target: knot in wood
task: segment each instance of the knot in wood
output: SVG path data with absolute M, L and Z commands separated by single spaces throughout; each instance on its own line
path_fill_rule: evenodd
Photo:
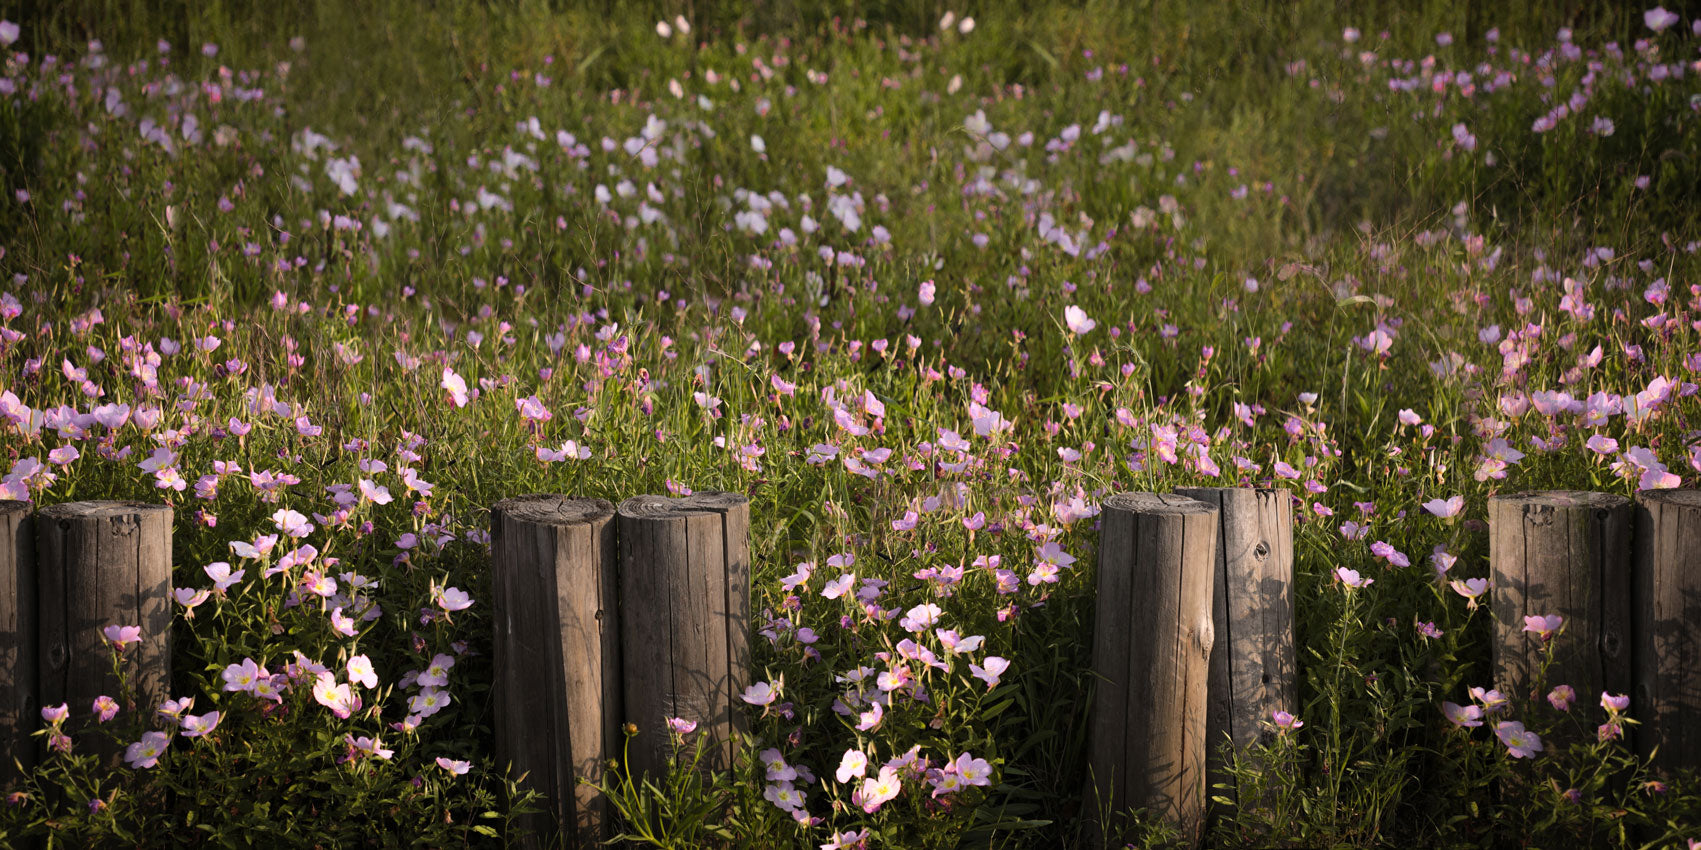
M 1208 615 L 1199 621 L 1193 630 L 1196 643 L 1203 654 L 1208 656 L 1214 644 L 1214 626 L 1212 618 Z
M 1610 629 L 1603 632 L 1600 641 L 1600 645 L 1603 655 L 1609 658 L 1616 658 L 1620 653 L 1623 643 L 1621 636 L 1616 629 Z
M 1531 505 L 1526 507 L 1525 514 L 1525 521 L 1530 525 L 1536 527 L 1547 527 L 1552 525 L 1554 509 L 1551 505 Z
M 1267 542 L 1261 540 L 1256 545 L 1253 551 L 1253 556 L 1259 560 L 1264 560 L 1268 558 L 1272 549 Z

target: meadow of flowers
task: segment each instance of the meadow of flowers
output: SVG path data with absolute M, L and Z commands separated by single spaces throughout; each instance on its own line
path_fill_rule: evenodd
M 672 776 L 608 780 L 625 836 L 668 847 L 1043 847 L 1164 843 L 1168 827 L 1140 812 L 1099 812 L 1086 797 L 1097 506 L 1111 492 L 1197 486 L 1277 486 L 1294 497 L 1300 696 L 1214 790 L 1211 846 L 1701 846 L 1701 784 L 1692 773 L 1656 775 L 1634 756 L 1630 699 L 1548 680 L 1537 693 L 1496 692 L 1488 659 L 1486 499 L 1499 491 L 1694 487 L 1701 476 L 1701 22 L 1659 8 L 1572 16 L 1540 7 L 1492 21 L 1485 10 L 1307 3 L 1263 14 L 1086 6 L 838 9 L 561 9 L 535 3 L 349 8 L 304 2 L 256 12 L 115 0 L 0 25 L 0 472 L 0 496 L 43 504 L 89 499 L 161 500 L 176 508 L 173 699 L 142 706 L 127 694 L 42 711 L 42 764 L 0 804 L 0 843 L 53 837 L 60 845 L 221 846 L 262 836 L 298 846 L 499 844 L 537 805 L 492 756 L 488 505 L 531 491 L 609 498 L 721 488 L 750 496 L 755 574 L 750 735 L 731 774 L 695 771 L 693 718 L 635 734 L 673 737 L 681 755 Z M 120 743 L 124 764 L 109 772 L 84 751 L 87 737 Z M 1554 616 L 1525 624 L 1550 645 L 1568 640 Z M 121 668 L 133 623 L 106 632 Z

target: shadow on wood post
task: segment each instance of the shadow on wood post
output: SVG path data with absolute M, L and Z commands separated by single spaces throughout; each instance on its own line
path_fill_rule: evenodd
M 112 670 L 111 649 L 102 632 L 106 626 L 140 626 L 139 641 L 122 652 L 132 698 L 122 709 L 151 715 L 169 693 L 172 616 L 172 509 L 164 505 L 133 502 L 93 501 L 51 505 L 40 509 L 35 519 L 39 642 L 38 647 L 39 705 L 67 704 L 70 714 L 64 726 L 79 753 L 95 753 L 109 768 L 119 765 L 122 748 L 98 735 L 78 735 L 91 725 L 93 702 L 102 695 L 125 701 Z
M 1208 663 L 1213 643 L 1212 586 L 1218 536 L 1218 508 L 1177 494 L 1123 493 L 1110 496 L 1103 504 L 1097 580 L 1098 597 L 1093 656 L 1096 688 L 1091 725 L 1092 749 L 1091 767 L 1098 808 L 1118 813 L 1142 807 L 1178 826 L 1186 846 L 1197 846 L 1203 833 Z
M 1585 705 L 1594 704 L 1603 690 L 1626 695 L 1631 687 L 1630 564 L 1633 513 L 1631 500 L 1621 496 L 1587 491 L 1546 491 L 1492 496 L 1489 501 L 1490 551 L 1495 638 L 1492 645 L 1496 685 L 1504 693 L 1540 700 L 1556 684 L 1571 684 Z M 1564 618 L 1563 631 L 1553 638 L 1555 659 L 1539 694 L 1536 681 L 1544 651 L 1543 639 L 1525 629 L 1525 617 L 1558 614 Z
M 29 736 L 40 726 L 37 672 L 37 608 L 36 567 L 34 551 L 33 505 L 23 501 L 0 500 L 0 735 L 7 743 L 0 755 L 0 792 L 11 790 L 21 778 L 14 761 L 21 763 L 26 773 L 36 764 L 37 742 Z
M 620 753 L 620 666 L 614 506 L 603 499 L 576 500 L 554 495 L 529 495 L 504 500 L 491 507 L 496 759 L 544 797 L 545 810 L 519 823 L 529 833 L 520 846 L 592 848 L 607 838 L 607 800 L 578 780 L 602 781 L 605 763 Z
M 1219 534 L 1213 574 L 1213 641 L 1209 666 L 1207 726 L 1207 797 L 1216 785 L 1230 782 L 1218 750 L 1227 741 L 1238 751 L 1267 740 L 1272 734 L 1271 715 L 1276 710 L 1298 712 L 1297 698 L 1293 581 L 1293 510 L 1291 496 L 1283 490 L 1240 488 L 1181 488 L 1177 493 L 1219 507 Z M 1256 801 L 1241 801 L 1232 788 L 1222 794 L 1240 805 L 1256 805 Z
M 699 723 L 696 735 L 709 738 L 703 766 L 712 769 L 730 769 L 738 735 L 747 727 L 740 694 L 750 681 L 750 559 L 748 499 L 731 493 L 702 492 L 682 498 L 643 495 L 622 501 L 618 511 L 625 718 L 640 730 L 627 751 L 633 773 L 664 778 L 672 758 L 666 718 L 678 717 Z
M 1701 490 L 1647 490 L 1638 495 L 1636 538 L 1632 581 L 1635 678 L 1630 710 L 1643 724 L 1633 730 L 1638 752 L 1645 757 L 1658 747 L 1654 770 L 1668 778 L 1675 768 L 1701 769 Z

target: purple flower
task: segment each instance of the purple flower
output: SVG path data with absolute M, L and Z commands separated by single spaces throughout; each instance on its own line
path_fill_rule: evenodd
M 1464 496 L 1456 495 L 1443 500 L 1438 498 L 1424 503 L 1421 507 L 1426 511 L 1439 518 L 1450 518 L 1456 516 L 1462 509 L 1464 505 Z
M 779 697 L 780 689 L 776 684 L 764 681 L 756 683 L 746 688 L 740 697 L 749 704 L 760 706 L 767 706 L 771 704 Z
M 166 732 L 151 731 L 143 734 L 142 739 L 138 742 L 128 745 L 124 756 L 127 763 L 134 769 L 145 769 L 154 767 L 159 757 L 165 753 L 170 737 Z
M 1644 12 L 1644 23 L 1650 29 L 1656 32 L 1662 31 L 1674 24 L 1678 23 L 1680 19 L 1678 15 L 1661 7 L 1657 6 Z
M 1446 717 L 1458 727 L 1477 727 L 1482 725 L 1482 709 L 1476 705 L 1462 706 L 1445 700 L 1442 704 L 1442 709 Z
M 121 652 L 125 650 L 130 645 L 140 641 L 141 630 L 139 626 L 130 626 L 108 625 L 103 630 L 103 638 Z
M 453 612 L 463 610 L 474 604 L 474 600 L 466 592 L 454 587 L 449 587 L 439 591 L 435 596 L 435 602 L 447 612 Z
M 998 685 L 1002 675 L 1009 668 L 1010 663 L 1007 659 L 997 656 L 988 656 L 984 661 L 984 665 L 970 664 L 970 669 L 973 676 L 986 682 L 989 691 Z
M 1517 721 L 1503 721 L 1495 724 L 1495 734 L 1507 747 L 1510 754 L 1515 758 L 1528 758 L 1543 750 L 1543 745 L 1536 733 L 1526 730 L 1522 723 Z
M 1363 588 L 1373 583 L 1373 579 L 1361 577 L 1359 572 L 1350 568 L 1340 567 L 1335 570 L 1335 575 L 1342 584 L 1351 589 Z
M 1544 642 L 1551 639 L 1563 624 L 1564 618 L 1556 613 L 1546 615 L 1533 615 L 1524 617 L 1524 632 L 1534 633 Z

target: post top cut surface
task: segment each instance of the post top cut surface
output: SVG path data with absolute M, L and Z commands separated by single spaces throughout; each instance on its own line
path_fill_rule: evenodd
M 28 512 L 32 507 L 32 503 L 18 500 L 0 500 L 0 514 L 8 514 L 20 512 Z
M 1175 492 L 1185 496 L 1193 493 L 1210 494 L 1223 493 L 1246 492 L 1258 495 L 1267 495 L 1281 492 L 1280 488 L 1264 487 L 1244 487 L 1211 486 L 1207 487 L 1177 487 Z
M 1701 490 L 1691 489 L 1661 489 L 1641 491 L 1638 495 L 1638 499 L 1644 503 L 1653 502 L 1680 507 L 1693 508 L 1701 508 Z
M 45 519 L 108 518 L 142 513 L 159 512 L 171 513 L 171 508 L 162 504 L 132 501 L 81 501 L 51 505 L 40 508 L 39 515 Z
M 1566 508 L 1574 507 L 1611 509 L 1627 506 L 1632 502 L 1626 497 L 1602 492 L 1557 490 L 1501 494 L 1490 497 L 1490 503 L 1513 503 Z
M 603 499 L 573 499 L 565 496 L 552 494 L 530 494 L 502 500 L 492 507 L 509 518 L 542 525 L 566 526 L 598 522 L 612 517 L 615 509 L 612 503 Z
M 665 519 L 705 513 L 723 514 L 749 501 L 745 496 L 733 493 L 714 491 L 705 491 L 678 498 L 655 495 L 641 495 L 624 500 L 619 507 L 619 515 L 634 519 Z
M 1125 492 L 1111 495 L 1103 502 L 1103 507 L 1120 509 L 1138 513 L 1172 515 L 1217 513 L 1219 509 L 1214 505 L 1181 495 L 1143 492 Z

